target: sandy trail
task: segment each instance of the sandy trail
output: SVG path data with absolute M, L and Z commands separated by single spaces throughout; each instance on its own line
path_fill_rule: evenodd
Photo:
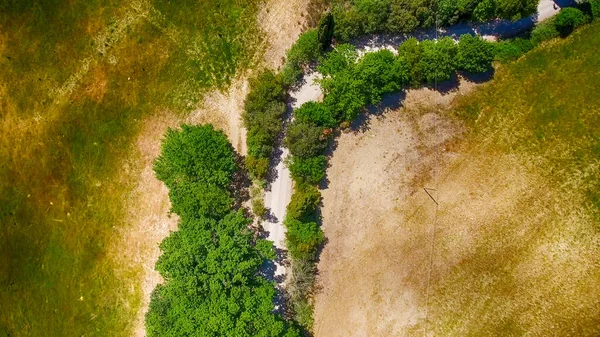
M 288 149 L 282 146 L 276 167 L 276 178 L 271 184 L 271 188 L 265 195 L 265 205 L 270 211 L 274 219 L 263 222 L 263 227 L 268 233 L 268 239 L 274 242 L 275 247 L 279 251 L 285 250 L 285 236 L 286 230 L 283 221 L 285 217 L 286 208 L 290 201 L 293 190 L 293 182 L 288 168 L 284 163 L 289 155 Z M 297 90 L 291 92 L 291 109 L 296 109 L 306 102 L 319 100 L 322 94 L 320 86 L 314 80 L 318 78 L 316 72 L 305 76 L 305 83 Z M 286 274 L 286 269 L 281 258 L 275 262 L 276 269 L 275 274 L 276 277 Z

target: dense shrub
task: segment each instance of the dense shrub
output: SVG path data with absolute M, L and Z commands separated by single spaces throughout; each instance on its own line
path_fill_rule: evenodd
M 321 195 L 319 191 L 316 187 L 309 185 L 299 185 L 294 192 L 286 210 L 286 219 L 293 219 L 303 221 L 312 219 L 317 208 L 321 201 Z
M 307 158 L 315 156 L 321 153 L 327 145 L 327 139 L 324 133 L 324 128 L 316 125 L 310 122 L 294 120 L 288 130 L 285 140 L 285 144 L 292 155 L 302 158 Z
M 441 82 L 450 80 L 456 69 L 456 56 L 458 48 L 455 42 L 449 37 L 444 37 L 436 42 L 432 40 L 426 40 L 421 42 L 421 56 L 419 62 L 419 67 L 421 78 L 428 83 Z
M 408 33 L 420 28 L 434 27 L 437 15 L 437 25 L 445 26 L 468 20 L 485 21 L 495 18 L 502 18 L 515 20 L 535 13 L 538 4 L 538 0 L 421 0 L 333 0 L 333 13 L 335 24 L 334 37 L 339 41 L 346 41 L 364 34 L 388 32 L 395 33 Z
M 162 181 L 171 189 L 175 188 L 182 184 L 193 183 L 211 184 L 223 188 L 228 185 L 236 168 L 235 158 L 233 150 L 225 135 L 220 131 L 215 130 L 211 125 L 193 126 L 183 125 L 180 130 L 168 129 L 164 138 L 161 152 L 154 164 L 154 170 L 158 179 Z
M 533 48 L 532 40 L 520 38 L 510 40 L 502 41 L 498 42 L 495 46 L 495 59 L 501 62 L 511 61 L 518 59 L 522 55 Z
M 537 45 L 544 41 L 546 41 L 559 36 L 560 34 L 557 29 L 555 24 L 554 19 L 552 19 L 545 22 L 539 24 L 532 30 L 530 39 L 533 45 Z
M 460 35 L 456 60 L 458 68 L 472 73 L 483 72 L 490 68 L 494 57 L 494 45 L 480 37 L 479 36 L 475 37 L 469 34 Z
M 267 214 L 267 209 L 265 206 L 264 201 L 262 197 L 257 197 L 252 199 L 251 204 L 253 213 L 260 219 L 264 218 Z
M 258 179 L 264 178 L 268 168 L 268 158 L 271 154 L 273 150 L 273 146 L 277 136 L 282 131 L 282 117 L 285 111 L 285 91 L 280 79 L 275 74 L 270 71 L 265 71 L 249 82 L 251 89 L 245 101 L 245 110 L 242 116 L 245 125 L 248 131 L 247 136 L 248 156 L 246 160 L 246 164 L 249 172 L 252 176 Z
M 286 238 L 287 247 L 293 259 L 297 259 L 314 260 L 318 250 L 324 239 L 323 233 L 317 223 L 313 222 L 304 222 L 291 218 L 287 218 L 285 224 L 287 229 Z
M 318 156 L 312 157 L 304 159 L 299 157 L 293 156 L 290 158 L 288 164 L 291 175 L 294 181 L 301 183 L 313 184 L 317 184 L 324 178 L 326 169 L 327 161 L 326 157 L 323 154 Z
M 568 7 L 561 10 L 554 20 L 557 29 L 561 35 L 567 35 L 571 33 L 574 29 L 583 24 L 586 23 L 587 19 L 584 13 L 580 10 L 572 7 Z
M 266 259 L 275 259 L 272 243 L 257 237 L 248 228 L 251 222 L 241 211 L 231 211 L 231 198 L 228 190 L 236 167 L 233 150 L 223 133 L 215 130 L 210 126 L 183 126 L 181 131 L 169 130 L 163 142 L 160 156 L 156 160 L 154 167 L 157 177 L 169 187 L 173 210 L 182 217 L 178 231 L 173 232 L 160 245 L 162 253 L 156 264 L 156 269 L 164 279 L 164 283 L 156 287 L 152 294 L 149 310 L 146 316 L 146 332 L 149 337 L 161 336 L 278 336 L 295 337 L 300 335 L 296 329 L 290 328 L 282 318 L 274 313 L 275 289 L 273 283 L 258 275 L 259 269 Z
M 337 122 L 332 113 L 325 105 L 317 102 L 310 101 L 304 104 L 293 112 L 295 119 L 301 122 L 310 123 L 320 126 L 330 128 L 337 126 Z

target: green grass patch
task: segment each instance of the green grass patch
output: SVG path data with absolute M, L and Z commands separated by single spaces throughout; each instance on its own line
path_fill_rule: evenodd
M 259 37 L 255 21 L 258 1 L 206 1 L 175 4 L 165 1 L 146 2 L 58 1 L 11 1 L 0 4 L 0 194 L 0 332 L 15 336 L 111 336 L 130 335 L 134 316 L 140 304 L 141 294 L 138 284 L 131 282 L 140 270 L 131 266 L 121 271 L 107 249 L 127 225 L 124 221 L 123 198 L 133 186 L 130 175 L 122 168 L 132 150 L 131 144 L 144 118 L 162 109 L 183 115 L 197 106 L 207 88 L 226 87 L 236 70 L 251 65 Z

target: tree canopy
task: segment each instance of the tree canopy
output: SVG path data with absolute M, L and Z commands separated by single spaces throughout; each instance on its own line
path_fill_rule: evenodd
M 232 336 L 299 337 L 299 332 L 274 312 L 275 285 L 260 275 L 260 267 L 265 260 L 275 258 L 271 242 L 256 237 L 249 227 L 251 220 L 245 217 L 241 210 L 232 210 L 232 199 L 228 190 L 234 172 L 237 168 L 234 153 L 224 134 L 209 125 L 199 126 L 183 126 L 180 130 L 169 130 L 162 144 L 161 153 L 154 166 L 157 177 L 169 187 L 173 211 L 181 216 L 178 231 L 172 232 L 160 245 L 162 253 L 156 264 L 156 269 L 166 281 L 153 290 L 149 310 L 146 316 L 146 331 L 149 337 L 180 336 Z

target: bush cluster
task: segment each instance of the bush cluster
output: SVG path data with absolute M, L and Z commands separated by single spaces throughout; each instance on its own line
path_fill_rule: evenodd
M 321 201 L 321 195 L 317 187 L 307 184 L 298 184 L 287 207 L 284 223 L 287 229 L 286 236 L 286 243 L 292 262 L 292 276 L 289 281 L 288 288 L 288 293 L 294 314 L 295 321 L 308 330 L 312 328 L 312 306 L 310 299 L 313 291 L 315 266 L 318 250 L 324 241 L 324 236 L 319 224 L 319 218 L 317 214 L 317 209 Z
M 250 92 L 247 96 L 245 102 L 245 108 L 242 116 L 244 124 L 248 131 L 247 136 L 248 155 L 246 158 L 246 166 L 250 174 L 257 179 L 263 179 L 266 175 L 268 168 L 269 158 L 273 150 L 275 141 L 282 128 L 282 117 L 285 112 L 285 103 L 286 91 L 279 77 L 270 71 L 265 71 L 257 77 L 250 81 Z
M 408 33 L 420 28 L 433 27 L 436 23 L 437 14 L 437 24 L 443 26 L 455 24 L 461 21 L 486 21 L 493 18 L 501 18 L 515 20 L 535 13 L 538 0 L 458 0 L 340 0 L 333 0 L 333 13 L 335 25 L 334 36 L 338 41 L 346 41 L 364 34 L 381 33 Z
M 590 16 L 579 9 L 569 7 L 561 10 L 556 17 L 543 22 L 535 27 L 530 33 L 528 37 L 519 37 L 512 39 L 501 41 L 495 45 L 495 59 L 501 62 L 505 62 L 515 60 L 527 52 L 543 42 L 561 36 L 565 36 L 569 34 L 576 28 L 590 21 Z M 593 12 L 593 2 L 598 0 L 592 0 L 589 5 L 589 10 L 591 16 Z
M 258 275 L 258 270 L 265 260 L 275 258 L 271 243 L 257 237 L 247 228 L 251 222 L 241 211 L 232 210 L 232 199 L 228 191 L 234 173 L 237 169 L 234 152 L 225 135 L 209 125 L 201 126 L 182 126 L 181 131 L 169 130 L 163 142 L 161 152 L 154 165 L 156 176 L 168 186 L 173 207 L 172 211 L 180 216 L 179 230 L 174 232 L 161 243 L 162 254 L 155 266 L 165 281 L 153 291 L 146 319 L 147 336 L 277 336 L 296 337 L 300 335 L 297 329 L 291 327 L 280 317 L 274 313 L 275 285 Z M 307 234 L 303 232 L 299 236 L 303 237 Z

